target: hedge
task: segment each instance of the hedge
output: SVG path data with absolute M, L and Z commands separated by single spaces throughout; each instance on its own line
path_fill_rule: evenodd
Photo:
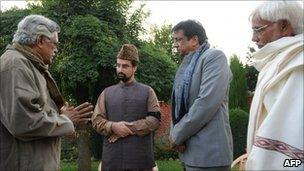
M 247 130 L 249 115 L 244 110 L 237 108 L 233 109 L 231 109 L 229 113 L 230 119 L 230 123 L 233 137 L 234 159 L 247 152 L 246 151 L 246 150 Z

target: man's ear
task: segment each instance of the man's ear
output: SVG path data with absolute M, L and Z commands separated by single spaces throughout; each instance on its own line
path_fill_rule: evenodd
M 280 25 L 280 27 L 282 31 L 286 31 L 290 25 L 290 23 L 286 20 L 281 20 L 279 21 L 278 21 Z
M 195 35 L 189 39 L 190 44 L 191 42 L 192 47 L 197 47 L 195 46 L 199 45 L 199 40 L 197 35 Z
M 192 38 L 193 40 L 199 44 L 199 39 L 197 35 L 194 35 Z
M 278 23 L 279 21 L 280 28 L 282 32 L 283 36 L 291 36 L 295 35 L 294 33 L 294 29 L 292 27 L 291 23 L 287 20 L 279 20 Z
M 42 48 L 44 42 L 43 37 L 44 36 L 39 35 L 41 36 L 38 36 L 36 40 L 36 44 L 38 48 Z

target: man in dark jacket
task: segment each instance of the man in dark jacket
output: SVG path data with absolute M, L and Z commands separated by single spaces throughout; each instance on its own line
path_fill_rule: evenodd
M 106 88 L 101 94 L 97 102 L 92 119 L 93 121 L 93 127 L 100 133 L 106 136 L 103 146 L 102 163 L 102 171 L 119 170 L 151 170 L 155 165 L 153 150 L 153 137 L 152 133 L 159 127 L 160 117 L 160 107 L 155 93 L 151 87 L 135 81 L 134 75 L 137 69 L 137 64 L 139 60 L 137 48 L 133 45 L 129 44 L 124 44 L 117 56 L 117 60 L 116 65 L 117 75 L 120 80 L 118 84 Z

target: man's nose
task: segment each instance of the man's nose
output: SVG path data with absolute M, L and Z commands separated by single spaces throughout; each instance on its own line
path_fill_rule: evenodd
M 122 71 L 122 67 L 121 66 L 117 66 L 116 68 L 117 72 L 121 72 Z
M 54 53 L 57 53 L 58 51 L 57 47 L 54 48 Z
M 254 42 L 258 42 L 259 39 L 258 38 L 257 34 L 253 33 L 252 32 L 252 36 L 251 40 Z

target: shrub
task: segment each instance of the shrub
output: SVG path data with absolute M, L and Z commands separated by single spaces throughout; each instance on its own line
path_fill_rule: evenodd
M 171 59 L 164 51 L 160 50 L 156 46 L 151 43 L 143 43 L 139 49 L 140 63 L 139 61 L 138 69 L 136 73 L 136 78 L 138 81 L 148 85 L 152 87 L 157 95 L 158 99 L 166 102 L 170 99 L 172 86 L 173 85 L 174 77 L 177 66 Z
M 162 136 L 156 136 L 154 143 L 154 149 L 155 159 L 158 160 L 168 160 L 177 159 L 178 157 L 178 153 L 172 150 L 171 150 L 168 137 L 169 137 L 169 129 L 167 129 Z
M 77 160 L 78 156 L 78 152 L 77 141 L 76 139 L 62 138 L 61 145 L 61 160 L 64 162 L 75 162 Z
M 245 153 L 246 151 L 246 145 L 247 129 L 249 116 L 248 113 L 247 113 L 241 109 L 237 108 L 233 109 L 231 109 L 229 113 L 230 117 L 230 122 L 233 138 L 234 158 L 236 158 Z
M 251 92 L 254 92 L 255 90 L 256 85 L 257 81 L 258 73 L 259 73 L 253 66 L 245 65 L 246 78 L 247 86 L 247 90 Z
M 240 108 L 246 111 L 248 111 L 247 100 L 247 89 L 246 76 L 246 72 L 243 65 L 239 60 L 237 56 L 234 55 L 230 60 L 230 67 L 233 74 L 233 79 L 230 84 L 229 99 L 229 108 L 233 109 L 234 108 Z

